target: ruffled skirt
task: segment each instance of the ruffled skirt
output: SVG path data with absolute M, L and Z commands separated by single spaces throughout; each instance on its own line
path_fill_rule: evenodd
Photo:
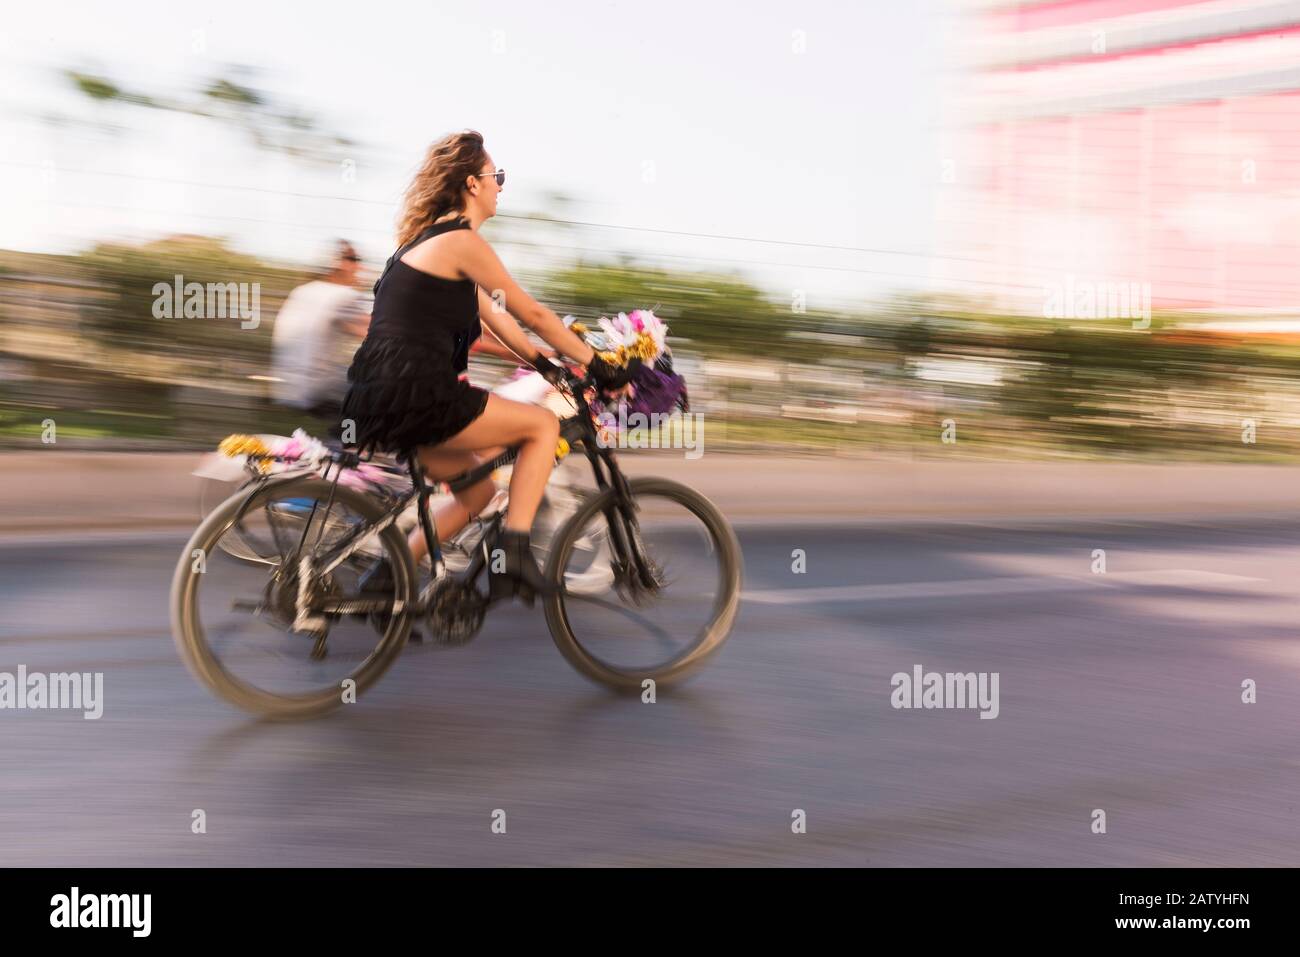
M 459 379 L 448 352 L 423 342 L 391 337 L 366 338 L 356 352 L 348 372 L 350 387 L 341 407 L 344 438 L 349 420 L 354 424 L 355 443 L 363 452 L 371 449 L 398 452 L 418 446 L 438 444 L 458 434 L 484 412 L 489 393 Z

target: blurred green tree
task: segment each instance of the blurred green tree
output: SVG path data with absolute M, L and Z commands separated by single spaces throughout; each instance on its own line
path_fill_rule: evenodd
M 797 326 L 789 309 L 771 302 L 757 287 L 736 276 L 668 270 L 624 262 L 614 263 L 579 263 L 556 270 L 544 278 L 544 295 L 561 310 L 588 319 L 638 308 L 651 308 L 667 323 L 673 335 L 685 338 L 707 352 L 723 347 L 739 355 L 776 358 L 785 355 L 784 334 Z

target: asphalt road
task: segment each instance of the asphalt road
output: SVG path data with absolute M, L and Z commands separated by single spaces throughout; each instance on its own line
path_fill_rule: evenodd
M 320 720 L 289 725 L 255 721 L 213 698 L 183 669 L 170 640 L 166 603 L 171 571 L 184 535 L 0 542 L 0 671 L 103 671 L 105 707 L 97 722 L 73 712 L 0 710 L 0 859 L 7 865 L 1020 865 L 1300 865 L 1300 627 L 1297 623 L 1300 523 L 1234 524 L 1103 524 L 1012 529 L 976 524 L 889 527 L 749 526 L 739 529 L 746 562 L 746 596 L 736 629 L 722 653 L 690 684 L 651 703 L 611 696 L 571 671 L 550 642 L 541 613 L 513 607 L 491 615 L 479 639 L 463 648 L 414 647 L 364 700 Z M 924 671 L 998 673 L 998 716 L 990 721 L 972 709 L 894 709 L 891 675 Z M 1240 700 L 1245 679 L 1257 682 L 1257 704 Z M 807 554 L 807 573 L 790 570 L 794 548 Z M 195 808 L 206 814 L 206 834 L 191 833 Z M 806 812 L 806 833 L 791 832 L 794 810 Z M 1096 809 L 1106 812 L 1106 834 L 1092 833 Z M 496 810 L 505 811 L 506 833 L 491 830 Z M 1105 549 L 1106 572 L 1094 573 L 1096 549 Z

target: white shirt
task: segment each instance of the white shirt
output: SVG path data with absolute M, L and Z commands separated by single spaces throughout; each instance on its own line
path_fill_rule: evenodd
M 276 378 L 271 391 L 277 402 L 305 409 L 321 400 L 341 400 L 347 389 L 346 371 L 361 340 L 347 329 L 347 323 L 364 316 L 366 311 L 364 298 L 352 287 L 317 279 L 295 288 L 285 300 L 274 322 L 272 375 Z

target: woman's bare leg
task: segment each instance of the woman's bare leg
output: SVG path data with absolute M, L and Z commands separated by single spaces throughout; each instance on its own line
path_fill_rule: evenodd
M 488 478 L 473 486 L 454 493 L 455 500 L 436 511 L 432 517 L 436 534 L 441 542 L 448 540 L 464 528 L 466 524 L 489 504 L 496 492 L 495 482 Z M 415 562 L 419 563 L 429 553 L 422 526 L 418 525 L 408 536 L 408 544 Z
M 488 477 L 474 485 L 453 493 L 454 501 L 445 505 L 433 514 L 435 533 L 441 542 L 451 538 L 488 505 L 496 492 L 495 483 Z M 488 449 L 481 453 L 448 451 L 440 447 L 420 447 L 418 457 L 430 479 L 447 480 L 470 470 L 500 453 L 501 449 Z M 420 524 L 408 535 L 408 545 L 417 564 L 428 554 L 428 546 Z
M 553 467 L 560 428 L 558 419 L 549 409 L 490 395 L 483 414 L 454 437 L 435 447 L 434 451 L 481 451 L 518 445 L 521 449 L 514 464 L 510 485 L 510 499 L 505 524 L 506 529 L 528 533 Z

